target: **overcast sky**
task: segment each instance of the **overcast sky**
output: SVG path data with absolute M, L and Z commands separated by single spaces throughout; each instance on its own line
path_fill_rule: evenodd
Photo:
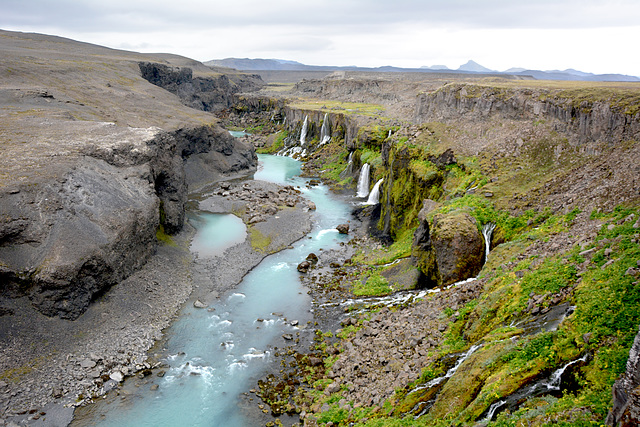
M 202 61 L 231 57 L 289 59 L 312 65 L 338 65 L 418 67 L 437 64 L 455 68 L 471 59 L 489 68 L 501 71 L 511 67 L 548 70 L 573 68 L 594 73 L 619 73 L 640 76 L 640 0 L 269 0 L 179 0 L 168 2 L 164 0 L 0 0 L 0 29 L 51 34 L 110 47 L 143 52 L 165 52 L 179 54 Z

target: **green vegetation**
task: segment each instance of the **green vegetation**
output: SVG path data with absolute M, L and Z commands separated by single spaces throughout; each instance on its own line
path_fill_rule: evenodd
M 259 229 L 254 226 L 248 226 L 248 233 L 251 246 L 253 250 L 264 253 L 267 252 L 272 240 L 270 236 L 263 234 Z
M 355 283 L 352 291 L 354 295 L 359 296 L 372 296 L 385 295 L 390 293 L 391 289 L 388 282 L 386 278 L 382 277 L 377 271 L 373 271 L 367 278 L 365 283 L 359 282 Z
M 385 107 L 381 105 L 377 104 L 350 102 L 346 102 L 331 100 L 321 100 L 309 98 L 307 99 L 298 99 L 288 104 L 292 108 L 303 110 L 315 110 L 325 112 L 338 112 L 349 115 L 351 114 L 356 115 L 382 117 L 385 111 Z
M 156 231 L 156 237 L 159 242 L 161 242 L 166 245 L 173 246 L 177 246 L 177 245 L 172 237 L 166 233 L 162 224 L 161 223 Z
M 288 135 L 287 130 L 282 130 L 271 136 L 269 139 L 270 144 L 264 147 L 259 147 L 255 149 L 258 154 L 274 154 L 281 150 L 284 146 L 284 141 Z

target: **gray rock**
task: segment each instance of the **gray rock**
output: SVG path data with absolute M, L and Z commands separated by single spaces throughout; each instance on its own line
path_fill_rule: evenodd
M 118 370 L 114 370 L 109 376 L 110 379 L 118 383 L 123 381 L 124 380 L 124 376 L 123 373 Z
M 199 300 L 195 300 L 197 301 L 194 301 L 193 305 L 195 308 L 202 309 L 207 308 L 208 305 L 204 303 Z
M 349 232 L 349 224 L 344 223 L 346 224 L 341 224 L 337 226 L 336 227 L 340 234 L 348 234 Z
M 96 366 L 96 362 L 90 359 L 85 359 L 81 361 L 80 364 L 81 367 L 86 369 L 93 368 Z

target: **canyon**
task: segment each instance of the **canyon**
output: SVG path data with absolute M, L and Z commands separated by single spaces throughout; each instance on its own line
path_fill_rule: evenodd
M 354 195 L 363 172 L 369 184 L 359 203 L 376 187 L 378 199 L 354 208 L 350 244 L 314 258 L 300 278 L 313 297 L 318 319 L 315 344 L 308 348 L 291 343 L 281 359 L 291 367 L 260 382 L 257 393 L 274 417 L 271 426 L 287 420 L 304 425 L 567 425 L 632 425 L 637 422 L 640 238 L 640 87 L 635 83 L 553 82 L 496 76 L 342 71 L 293 83 L 277 82 L 277 72 L 270 72 L 267 84 L 258 75 L 211 67 L 183 57 L 118 51 L 54 37 L 2 31 L 1 105 L 0 222 L 1 410 L 25 421 L 54 401 L 72 408 L 102 396 L 111 371 L 137 373 L 153 367 L 149 353 L 185 302 L 210 295 L 192 286 L 188 246 L 193 232 L 185 222 L 189 196 L 214 183 L 250 177 L 258 167 L 256 152 L 291 156 L 304 162 L 303 174 L 326 183 L 337 193 Z M 265 207 L 258 187 L 242 217 L 246 223 L 280 220 L 281 239 L 266 251 L 274 253 L 302 237 L 308 219 L 304 214 Z M 247 242 L 232 253 L 250 259 L 231 274 L 236 282 L 265 256 Z M 288 192 L 292 208 L 308 213 L 313 207 Z M 63 378 L 45 379 L 55 366 L 65 366 Z M 245 130 L 249 135 L 234 139 L 227 130 Z M 407 294 L 399 305 L 384 299 Z M 286 197 L 270 207 L 288 204 Z M 89 373 L 102 366 L 97 378 Z

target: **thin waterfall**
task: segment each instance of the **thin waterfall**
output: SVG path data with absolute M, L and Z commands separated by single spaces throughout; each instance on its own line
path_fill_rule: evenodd
M 330 141 L 331 138 L 330 133 L 330 127 L 328 117 L 328 113 L 325 113 L 322 126 L 321 128 L 320 141 L 320 145 L 322 145 Z
M 484 238 L 485 244 L 485 263 L 488 258 L 488 257 L 490 250 L 490 246 L 492 234 L 496 226 L 496 224 L 491 222 L 485 223 L 482 229 L 482 234 Z
M 497 402 L 494 402 L 490 407 L 487 416 L 484 421 L 491 421 L 493 418 L 497 410 L 506 404 L 508 402 L 505 400 L 501 400 Z
M 300 144 L 303 148 L 305 144 L 305 142 L 308 126 L 308 116 L 305 116 L 300 135 Z
M 367 202 L 364 204 L 369 205 L 374 205 L 379 203 L 379 195 L 380 191 L 379 189 L 382 183 L 383 183 L 383 179 L 381 179 L 377 181 L 369 195 Z
M 579 362 L 586 362 L 587 358 L 587 353 L 584 356 L 578 359 L 572 361 L 566 364 L 562 367 L 556 370 L 549 379 L 549 380 L 542 383 L 542 385 L 546 386 L 548 390 L 559 391 L 561 382 L 562 376 L 567 368 L 572 365 Z
M 370 165 L 366 162 L 362 167 L 358 181 L 357 192 L 357 197 L 364 198 L 368 196 L 369 192 L 369 183 Z
M 340 179 L 345 179 L 353 175 L 353 161 L 352 156 L 353 158 L 353 152 L 350 152 L 348 157 L 347 160 L 347 165 L 344 170 L 340 173 Z

